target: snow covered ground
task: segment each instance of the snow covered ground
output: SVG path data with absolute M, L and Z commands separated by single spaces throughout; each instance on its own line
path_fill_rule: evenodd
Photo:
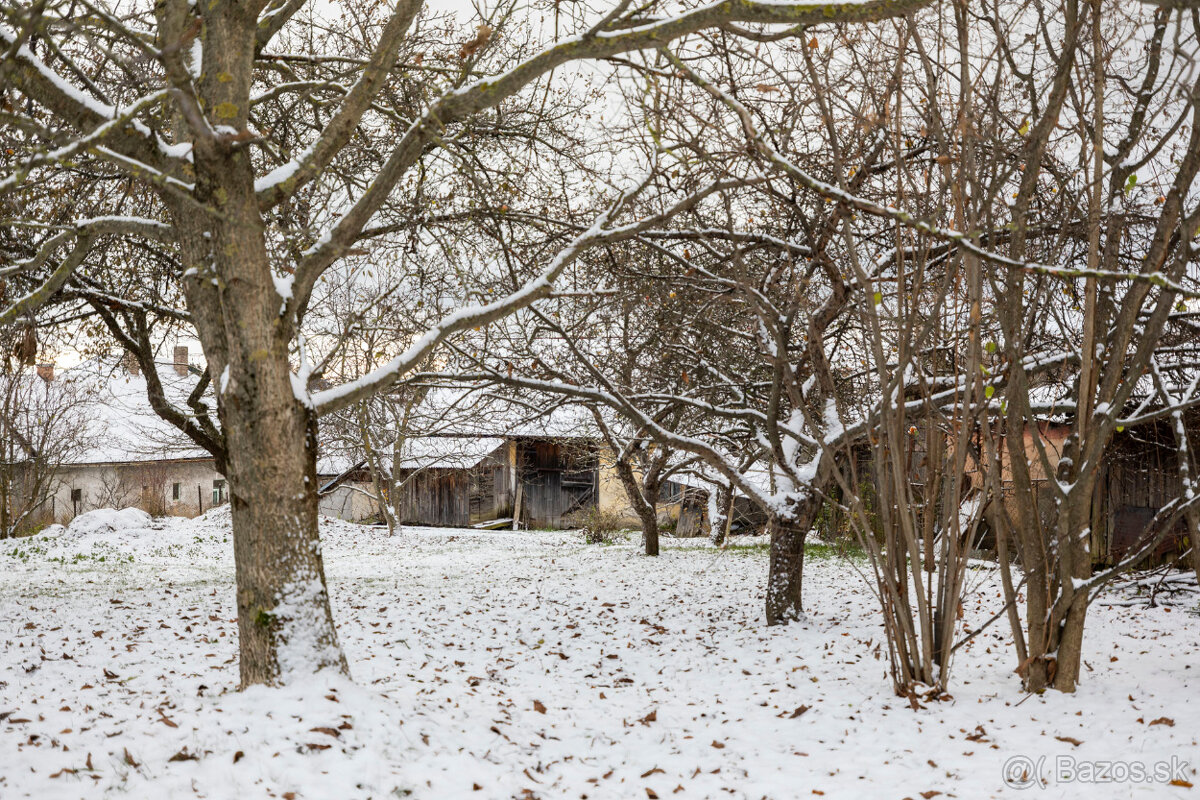
M 282 690 L 237 691 L 232 549 L 222 509 L 198 520 L 151 520 L 138 512 L 101 512 L 31 539 L 0 544 L 0 798 L 153 797 L 261 798 L 526 798 L 1073 797 L 1199 797 L 1200 737 L 1200 624 L 1193 599 L 1174 607 L 1096 606 L 1091 614 L 1083 685 L 1076 695 L 1022 696 L 1003 624 L 992 627 L 960 652 L 950 699 L 915 711 L 891 693 L 869 593 L 843 559 L 811 553 L 806 578 L 807 622 L 769 630 L 760 623 L 766 552 L 761 546 L 714 550 L 699 542 L 674 543 L 657 559 L 643 558 L 633 546 L 584 546 L 575 535 L 416 529 L 390 539 L 383 530 L 325 521 L 328 578 L 354 683 L 328 676 Z M 1073 762 L 1078 773 L 1098 761 L 1153 767 L 1174 759 L 1176 782 L 1058 782 L 1053 771 Z M 976 625 L 999 607 L 992 574 L 977 569 L 963 625 Z M 1046 787 L 1006 788 L 1001 770 L 1022 756 L 1041 762 Z

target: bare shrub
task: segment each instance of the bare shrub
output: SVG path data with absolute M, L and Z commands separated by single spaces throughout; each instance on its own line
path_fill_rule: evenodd
M 591 544 L 608 544 L 613 542 L 618 538 L 617 534 L 624 530 L 623 518 L 615 512 L 601 510 L 597 506 L 579 510 L 568 518 L 572 527 L 578 527 L 583 535 L 585 542 Z

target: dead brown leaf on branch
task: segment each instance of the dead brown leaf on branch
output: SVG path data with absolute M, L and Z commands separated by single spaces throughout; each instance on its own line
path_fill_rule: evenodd
M 459 58 L 465 60 L 472 57 L 481 49 L 486 45 L 491 38 L 493 33 L 493 28 L 486 24 L 482 24 L 477 27 L 477 31 L 475 37 L 466 43 L 462 45 L 459 51 Z

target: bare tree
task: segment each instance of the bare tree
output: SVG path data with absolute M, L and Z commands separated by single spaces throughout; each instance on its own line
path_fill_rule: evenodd
M 69 381 L 53 379 L 53 368 L 48 365 L 41 369 L 42 376 L 22 370 L 0 372 L 0 539 L 28 531 L 36 524 L 52 520 L 51 499 L 61 485 L 61 470 L 64 464 L 77 460 L 89 445 L 86 421 L 90 399 L 88 387 Z
M 1178 416 L 1195 404 L 1194 364 L 1160 339 L 1169 324 L 1185 325 L 1194 291 L 1198 101 L 1194 18 L 1171 11 L 1030 1 L 976 16 L 962 2 L 948 5 L 939 17 L 839 36 L 836 60 L 815 58 L 819 37 L 800 51 L 809 97 L 784 120 L 814 116 L 831 159 L 812 159 L 795 145 L 802 131 L 771 115 L 772 105 L 738 96 L 749 81 L 691 52 L 687 60 L 666 50 L 640 68 L 661 87 L 680 80 L 709 95 L 709 109 L 673 89 L 654 93 L 655 135 L 725 180 L 723 220 L 705 203 L 635 239 L 648 253 L 668 254 L 678 269 L 658 274 L 695 314 L 679 320 L 680 362 L 699 384 L 670 398 L 744 426 L 747 456 L 769 463 L 774 481 L 769 489 L 744 488 L 774 516 L 767 621 L 782 621 L 799 612 L 804 535 L 835 483 L 851 506 L 860 501 L 852 467 L 856 446 L 869 442 L 875 455 L 875 488 L 905 510 L 883 522 L 892 543 L 880 555 L 883 608 L 897 631 L 897 690 L 907 692 L 915 682 L 944 687 L 963 569 L 982 503 L 996 537 L 1020 674 L 1027 689 L 1074 689 L 1088 603 L 1113 576 L 1153 549 L 1173 520 L 1193 508 L 1193 492 L 1168 505 L 1136 549 L 1113 568 L 1092 574 L 1099 520 L 1095 484 L 1114 431 Z M 519 383 L 606 402 L 658 439 L 700 456 L 739 488 L 745 483 L 727 449 L 675 435 L 653 421 L 661 397 L 643 396 L 599 375 L 582 385 L 531 374 Z M 798 82 L 784 60 L 737 60 L 763 70 L 755 87 L 770 98 Z M 904 459 L 915 434 L 924 441 L 926 487 L 916 494 L 904 481 L 914 475 Z M 731 380 L 712 340 L 741 340 L 739 380 Z M 1044 414 L 1068 412 L 1071 430 L 1060 445 L 1044 440 Z M 753 219 L 801 219 L 804 236 L 789 231 L 749 229 Z M 712 120 L 729 112 L 745 144 L 727 144 L 731 127 Z M 1145 50 L 1114 50 L 1110 43 L 1135 39 L 1148 32 Z M 1157 393 L 1146 376 L 1157 370 L 1176 375 Z M 903 582 L 915 563 L 937 580 Z M 946 478 L 971 466 L 977 474 L 971 486 Z M 1046 402 L 1045 390 L 1064 378 L 1065 397 Z M 840 345 L 862 352 L 861 371 Z M 1015 581 L 1009 547 L 1017 551 L 1021 574 Z M 1024 587 L 1026 624 L 1015 610 Z
M 555 69 L 582 59 L 610 59 L 714 28 L 736 36 L 744 27 L 874 20 L 908 12 L 928 0 L 891 0 L 834 7 L 816 3 L 748 2 L 706 5 L 666 15 L 624 1 L 604 10 L 556 14 L 554 35 L 537 35 L 536 8 L 500 3 L 472 34 L 457 33 L 411 0 L 378 17 L 367 6 L 350 5 L 343 19 L 328 19 L 302 2 L 198 5 L 180 1 L 116 11 L 98 9 L 84 26 L 66 2 L 0 5 L 3 86 L 6 96 L 5 137 L 18 146 L 0 181 L 22 255 L 2 274 L 22 287 L 0 316 L 6 325 L 66 290 L 99 314 L 124 347 L 144 351 L 144 315 L 181 317 L 197 331 L 217 394 L 219 427 L 158 402 L 154 407 L 215 456 L 230 482 L 236 557 L 242 684 L 275 683 L 324 666 L 346 671 L 329 607 L 316 525 L 315 421 L 392 385 L 449 337 L 501 318 L 546 296 L 578 254 L 600 244 L 627 239 L 694 203 L 710 189 L 673 194 L 654 217 L 621 222 L 634 193 L 607 190 L 585 231 L 556 246 L 536 268 L 507 276 L 496 299 L 451 310 L 394 359 L 344 385 L 312 393 L 302 323 L 321 279 L 385 239 L 413 231 L 431 208 L 423 176 L 471 155 L 470 139 L 504 130 L 509 113 L 537 125 L 535 86 L 550 86 Z M 116 240 L 150 252 L 172 291 L 145 300 L 120 295 L 104 245 Z M 492 193 L 488 217 L 496 219 L 510 206 Z
M 101 473 L 95 497 L 90 499 L 81 489 L 81 500 L 84 505 L 88 504 L 89 498 L 93 507 L 121 509 L 130 505 L 134 496 L 130 494 L 130 486 L 116 468 L 108 468 Z

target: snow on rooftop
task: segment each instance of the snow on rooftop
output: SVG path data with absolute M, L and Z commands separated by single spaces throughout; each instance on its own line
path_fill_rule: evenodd
M 599 436 L 592 414 L 581 406 L 556 404 L 548 405 L 544 399 L 512 398 L 460 387 L 434 387 L 429 390 L 414 411 L 412 429 L 420 433 L 456 437 L 510 437 L 517 436 L 562 438 Z
M 406 441 L 402 450 L 403 455 L 399 464 L 399 469 L 460 468 L 468 468 L 473 467 L 505 443 L 505 439 L 496 437 L 420 437 Z
M 149 404 L 146 375 L 132 374 L 122 366 L 109 360 L 94 359 L 64 371 L 57 380 L 75 381 L 88 386 L 92 392 L 88 416 L 87 447 L 75 463 L 86 464 L 193 458 L 207 458 L 209 454 L 190 440 L 179 430 L 156 414 Z M 172 363 L 160 363 L 157 372 L 168 401 L 182 410 L 188 409 L 186 400 L 200 378 L 194 374 L 179 375 Z M 215 417 L 215 403 L 210 400 L 209 404 Z
M 415 413 L 412 431 L 430 435 L 410 436 L 404 444 L 401 469 L 472 467 L 502 444 L 505 436 L 596 436 L 589 414 L 578 407 L 560 406 L 548 410 L 456 388 L 436 388 L 429 391 Z M 87 445 L 73 464 L 97 464 L 210 457 L 208 453 L 153 411 L 148 400 L 146 375 L 133 373 L 111 359 L 94 359 L 63 371 L 56 380 L 73 382 L 89 389 Z M 187 400 L 200 377 L 193 370 L 181 375 L 172 362 L 161 362 L 156 370 L 168 401 L 181 410 L 190 413 Z M 317 470 L 320 475 L 338 475 L 360 463 L 362 456 L 331 444 L 318 456 Z M 207 401 L 215 418 L 216 404 L 210 392 Z

